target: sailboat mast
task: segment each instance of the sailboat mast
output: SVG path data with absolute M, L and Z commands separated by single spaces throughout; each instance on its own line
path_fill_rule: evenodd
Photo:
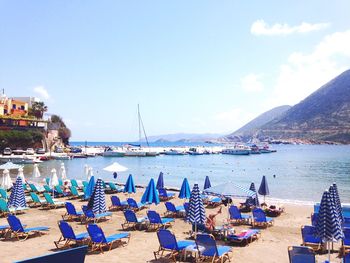
M 141 144 L 141 118 L 140 113 L 139 104 L 137 105 L 138 107 L 138 124 L 139 128 L 138 126 L 139 130 L 139 140 Z

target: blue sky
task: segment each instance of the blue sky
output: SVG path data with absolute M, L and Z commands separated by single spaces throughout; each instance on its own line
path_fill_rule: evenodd
M 185 1 L 0 1 L 0 85 L 8 96 L 37 96 L 44 100 L 49 108 L 49 112 L 61 115 L 72 130 L 73 140 L 108 141 L 133 140 L 138 138 L 137 105 L 139 102 L 147 134 L 152 135 L 182 132 L 195 133 L 230 133 L 265 110 L 284 104 L 295 104 L 329 80 L 350 67 L 350 21 L 348 17 L 350 1 L 293 1 L 293 4 L 274 1 Z

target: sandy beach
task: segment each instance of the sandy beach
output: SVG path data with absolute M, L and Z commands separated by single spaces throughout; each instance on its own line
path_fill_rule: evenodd
M 244 247 L 233 245 L 233 254 L 231 260 L 234 262 L 259 262 L 263 263 L 280 262 L 288 262 L 288 256 L 287 249 L 289 245 L 301 245 L 301 234 L 300 229 L 302 225 L 310 224 L 310 217 L 312 210 L 312 206 L 288 204 L 283 204 L 286 212 L 276 219 L 274 225 L 266 229 L 262 229 L 260 239 Z M 27 227 L 42 226 L 50 226 L 50 232 L 40 237 L 33 237 L 29 238 L 25 241 L 18 241 L 15 239 L 1 239 L 1 262 L 6 263 L 50 253 L 57 250 L 53 242 L 59 240 L 60 234 L 57 224 L 57 222 L 65 212 L 65 208 L 47 210 L 43 210 L 39 208 L 31 208 L 26 213 L 18 215 L 23 224 L 27 224 Z M 123 247 L 117 247 L 108 252 L 93 254 L 89 253 L 86 257 L 86 262 L 171 262 L 168 260 L 155 260 L 152 252 L 157 250 L 159 245 L 156 232 L 150 232 L 143 230 L 130 230 L 131 236 L 129 244 Z M 106 235 L 112 234 L 123 231 L 120 224 L 125 221 L 122 211 L 114 211 L 111 219 L 103 222 L 99 223 Z M 171 228 L 178 240 L 188 238 L 188 232 L 191 227 L 181 219 L 175 219 L 175 223 Z M 86 231 L 85 225 L 78 222 L 70 221 L 76 233 Z M 223 205 L 223 213 L 217 217 L 217 224 L 221 224 L 227 216 L 227 210 Z M 158 206 L 152 205 L 151 208 L 163 214 L 165 210 L 165 205 L 161 202 Z M 77 208 L 86 203 L 75 199 L 73 202 Z M 249 228 L 251 226 L 237 226 L 234 228 L 238 231 Z M 216 212 L 219 208 L 207 209 L 206 210 L 207 214 Z M 175 197 L 174 202 L 179 206 L 184 201 Z M 123 200 L 127 199 L 127 195 L 119 192 L 118 196 Z M 136 200 L 140 200 L 141 196 L 141 191 L 133 196 Z M 143 216 L 147 214 L 145 209 L 137 213 L 138 216 Z M 0 225 L 7 224 L 6 218 L 0 218 Z M 108 206 L 110 203 L 110 195 L 108 193 L 105 198 Z M 318 260 L 326 259 L 326 255 L 317 256 Z M 335 258 L 336 254 L 331 255 L 336 263 L 341 261 Z M 238 199 L 233 202 L 238 204 Z M 62 202 L 66 198 L 60 198 Z M 218 244 L 223 244 L 220 240 Z

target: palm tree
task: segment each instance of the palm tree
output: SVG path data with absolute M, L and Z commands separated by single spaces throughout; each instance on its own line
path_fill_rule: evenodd
M 43 103 L 45 102 L 33 102 L 30 110 L 30 114 L 34 116 L 38 119 L 42 119 L 45 111 L 46 113 L 48 109 L 48 107 Z

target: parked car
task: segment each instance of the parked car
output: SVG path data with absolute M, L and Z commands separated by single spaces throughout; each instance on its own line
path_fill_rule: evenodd
M 12 154 L 12 150 L 10 148 L 6 147 L 3 151 L 3 155 L 11 155 Z
M 28 155 L 34 155 L 34 153 L 35 153 L 33 148 L 27 148 L 26 153 Z
M 58 153 L 63 153 L 64 152 L 62 148 L 60 147 L 55 147 L 55 151 L 53 152 Z
M 36 151 L 37 154 L 45 154 L 45 149 L 41 148 L 37 148 Z
M 14 155 L 22 155 L 26 153 L 22 148 L 17 148 L 17 149 L 12 151 Z
M 82 151 L 82 149 L 77 147 L 72 147 L 70 150 L 71 153 L 81 153 Z

